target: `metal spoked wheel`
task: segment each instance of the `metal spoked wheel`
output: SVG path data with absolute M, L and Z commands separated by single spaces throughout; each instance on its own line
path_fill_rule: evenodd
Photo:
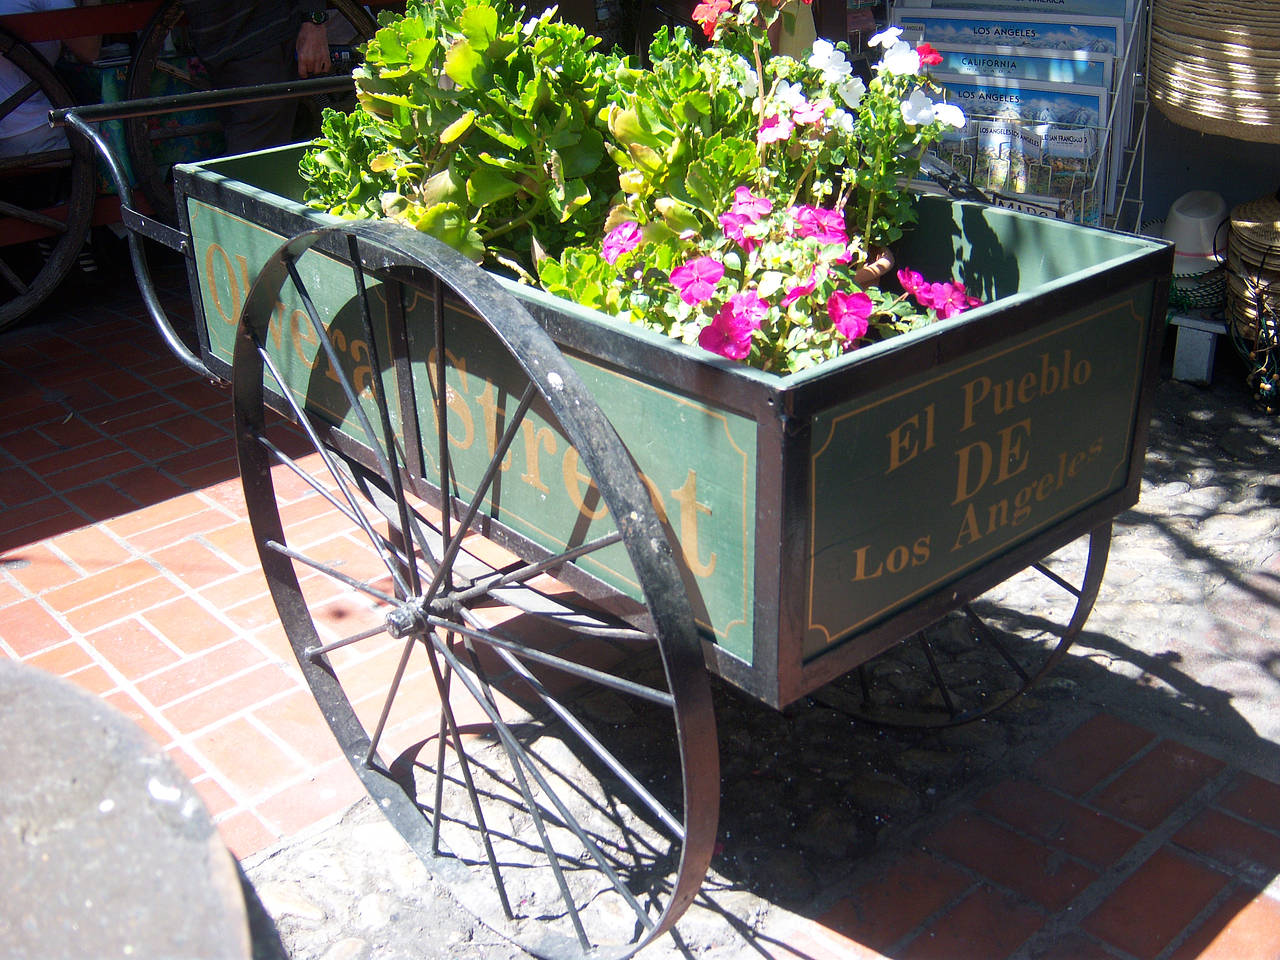
M 342 748 L 380 806 L 433 871 L 447 875 L 479 917 L 538 956 L 628 956 L 669 928 L 697 894 L 712 853 L 718 809 L 718 759 L 708 678 L 680 570 L 640 475 L 573 368 L 528 313 L 491 278 L 434 239 L 386 224 L 356 224 L 305 233 L 281 247 L 254 282 L 240 319 L 233 365 L 236 429 L 245 496 L 262 566 L 299 663 Z M 302 425 L 302 438 L 273 427 L 271 406 Z
M 904 727 L 946 727 L 984 718 L 1024 694 L 1059 662 L 1080 633 L 1094 605 L 1107 563 L 1112 527 L 1110 521 L 1001 584 L 915 636 L 904 641 L 814 694 L 814 699 L 872 723 Z
M 0 158 L 0 218 L 7 220 L 0 234 L 0 330 L 22 319 L 46 299 L 69 273 L 82 247 L 92 219 L 95 194 L 95 167 L 92 149 L 74 134 L 65 148 Z M 54 108 L 76 105 L 70 92 L 39 52 L 0 29 L 0 54 L 28 80 L 0 105 L 0 121 L 34 98 L 44 97 Z
M 171 172 L 175 163 L 220 155 L 224 151 L 221 128 L 216 111 L 207 109 L 125 120 L 126 148 L 139 190 L 157 216 L 170 223 L 177 222 Z M 135 99 L 212 90 L 212 81 L 190 42 L 185 9 L 181 0 L 169 0 L 159 8 L 141 34 L 126 80 L 127 97 Z M 332 14 L 326 26 L 332 46 L 349 46 L 367 41 L 376 30 L 376 21 L 356 0 L 328 0 Z

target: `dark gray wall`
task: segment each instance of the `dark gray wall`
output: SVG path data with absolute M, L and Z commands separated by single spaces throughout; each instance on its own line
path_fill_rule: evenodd
M 1174 200 L 1190 190 L 1202 189 L 1215 190 L 1225 198 L 1229 207 L 1280 190 L 1280 144 L 1263 144 L 1203 133 L 1172 123 L 1155 106 L 1149 107 L 1143 220 L 1163 219 Z

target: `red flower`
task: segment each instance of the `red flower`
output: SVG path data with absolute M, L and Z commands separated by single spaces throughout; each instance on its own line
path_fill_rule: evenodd
M 921 65 L 930 66 L 936 65 L 941 63 L 943 58 L 939 52 L 928 42 L 922 42 L 916 46 L 916 51 L 919 56 Z
M 718 23 L 719 17 L 729 10 L 731 6 L 731 0 L 707 0 L 697 5 L 692 12 L 692 19 L 702 25 L 707 40 L 712 38 Z

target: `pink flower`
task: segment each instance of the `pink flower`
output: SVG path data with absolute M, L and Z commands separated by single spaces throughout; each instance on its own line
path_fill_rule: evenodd
M 824 243 L 844 245 L 849 243 L 843 214 L 839 211 L 805 205 L 794 208 L 795 234 L 803 238 L 816 238 Z
M 789 288 L 780 302 L 780 306 L 784 309 L 799 299 L 813 292 L 816 287 L 817 279 L 817 275 L 816 270 L 811 272 L 808 279 Z
M 773 115 L 765 119 L 761 125 L 758 134 L 758 141 L 761 145 L 784 140 L 789 138 L 794 129 L 794 124 L 790 118 L 784 118 L 777 115 Z
M 642 235 L 637 223 L 628 221 L 621 224 L 607 234 L 602 245 L 602 257 L 612 266 L 620 256 L 633 250 L 641 243 Z
M 982 301 L 978 298 L 968 295 L 963 284 L 957 281 L 955 282 L 930 284 L 929 296 L 931 301 L 928 305 L 932 306 L 942 318 L 949 319 L 975 306 L 981 305 Z
M 769 306 L 750 289 L 734 295 L 720 308 L 715 317 L 699 334 L 698 343 L 705 349 L 730 359 L 739 360 L 745 359 L 750 354 L 752 333 L 759 328 Z
M 755 222 L 747 214 L 737 213 L 731 211 L 721 215 L 719 219 L 725 235 L 740 245 L 744 251 L 749 253 L 759 245 L 756 239 L 746 235 L 743 231 L 743 227 Z
M 693 8 L 691 16 L 694 21 L 700 23 L 707 39 L 712 38 L 720 16 L 731 8 L 731 0 L 706 0 Z
M 825 115 L 826 109 L 834 105 L 829 98 L 823 98 L 815 102 L 804 101 L 798 106 L 792 109 L 791 115 L 793 120 L 798 124 L 815 124 L 821 121 Z
M 740 185 L 735 189 L 734 199 L 729 212 L 745 216 L 753 223 L 758 221 L 772 212 L 773 204 L 771 200 L 766 197 L 757 197 L 751 192 L 750 188 L 744 185 Z
M 919 57 L 921 65 L 933 66 L 941 63 L 943 59 L 940 53 L 929 42 L 922 42 L 916 46 L 915 50 Z
M 922 274 L 916 271 L 904 268 L 897 271 L 897 278 L 905 291 L 919 299 L 919 290 L 926 286 L 926 282 Z
M 677 287 L 684 302 L 693 305 L 704 302 L 713 296 L 716 283 L 723 277 L 724 269 L 722 264 L 710 257 L 704 256 L 691 261 L 676 268 L 670 273 L 671 282 Z
M 862 292 L 848 294 L 841 291 L 834 291 L 829 299 L 827 305 L 828 313 L 838 332 L 847 340 L 853 341 L 865 335 L 869 326 L 869 317 L 874 307 L 869 296 Z

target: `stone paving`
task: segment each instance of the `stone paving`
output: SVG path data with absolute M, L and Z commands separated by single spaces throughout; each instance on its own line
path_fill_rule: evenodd
M 1140 504 L 1118 519 L 1102 594 L 1080 641 L 1052 678 L 1031 696 L 991 721 L 951 731 L 913 735 L 864 727 L 813 701 L 778 715 L 720 690 L 717 711 L 725 779 L 720 847 L 708 887 L 677 932 L 645 951 L 651 957 L 1145 958 L 1262 956 L 1280 940 L 1280 619 L 1280 446 L 1275 419 L 1251 412 L 1230 349 L 1222 349 L 1212 388 L 1161 380 Z M 124 711 L 155 739 L 191 778 L 269 919 L 256 928 L 255 952 L 263 958 L 517 958 L 529 955 L 474 918 L 461 898 L 413 855 L 363 794 L 327 735 L 290 659 L 244 529 L 224 395 L 173 363 L 145 326 L 128 288 L 63 302 L 32 325 L 0 335 L 0 386 L 9 415 L 0 430 L 0 654 L 66 677 Z M 181 275 L 170 279 L 174 303 L 184 294 Z

